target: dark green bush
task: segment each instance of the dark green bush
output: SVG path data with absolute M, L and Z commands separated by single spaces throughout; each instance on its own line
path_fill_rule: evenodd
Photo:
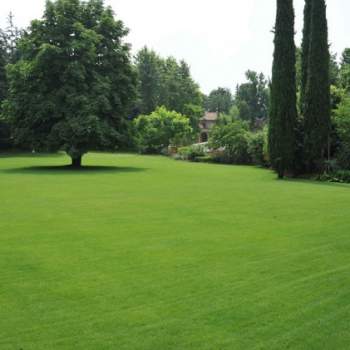
M 248 147 L 248 151 L 252 160 L 253 164 L 262 166 L 266 166 L 268 162 L 268 157 L 266 153 L 267 137 L 267 127 L 262 130 L 254 133 L 250 133 L 250 135 Z
M 338 170 L 330 173 L 326 173 L 320 176 L 318 179 L 322 181 L 334 182 L 341 183 L 350 183 L 350 170 Z

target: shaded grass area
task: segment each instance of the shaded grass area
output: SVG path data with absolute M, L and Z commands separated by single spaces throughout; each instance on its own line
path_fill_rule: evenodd
M 43 157 L 20 156 L 0 158 L 0 349 L 131 349 L 153 350 L 176 349 L 347 349 L 350 340 L 350 186 L 297 181 L 278 181 L 272 173 L 263 169 L 178 162 L 162 157 L 145 157 L 134 155 L 90 154 L 83 159 L 87 167 L 77 172 L 64 166 L 70 161 L 65 156 Z
M 143 168 L 131 167 L 103 166 L 83 166 L 80 168 L 75 168 L 69 165 L 57 166 L 34 166 L 14 168 L 4 170 L 4 172 L 15 174 L 31 174 L 38 175 L 42 174 L 49 175 L 47 174 L 58 175 L 61 173 L 65 173 L 71 175 L 80 175 L 84 173 L 94 173 L 125 172 L 137 172 L 147 170 Z

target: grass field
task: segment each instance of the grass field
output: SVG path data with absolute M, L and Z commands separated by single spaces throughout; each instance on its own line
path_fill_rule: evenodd
M 278 181 L 270 171 L 254 168 L 178 162 L 166 158 L 129 155 L 90 154 L 84 158 L 84 163 L 93 166 L 81 171 L 72 171 L 59 166 L 70 163 L 66 156 L 0 156 L 0 350 L 76 349 L 81 350 L 159 350 L 312 349 L 350 349 L 350 186 L 298 181 Z

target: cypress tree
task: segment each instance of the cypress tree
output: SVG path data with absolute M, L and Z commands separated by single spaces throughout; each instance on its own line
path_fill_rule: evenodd
M 330 91 L 329 68 L 330 58 L 328 40 L 328 32 L 325 0 L 312 0 L 310 38 L 310 43 L 308 55 L 309 56 L 306 87 L 304 105 L 304 126 L 305 138 L 304 143 L 305 147 L 306 167 L 309 172 L 320 171 L 323 167 L 324 159 L 329 142 L 330 126 Z
M 305 0 L 304 13 L 304 19 L 303 36 L 301 48 L 301 79 L 300 102 L 300 109 L 302 116 L 304 112 L 304 101 L 306 90 L 308 71 L 309 58 L 310 40 L 311 18 L 312 0 Z
M 279 178 L 283 178 L 286 172 L 294 172 L 295 138 L 295 128 L 297 116 L 296 101 L 296 51 L 294 39 L 294 15 L 293 0 L 277 0 L 277 11 L 274 42 L 275 46 L 272 72 L 271 97 L 269 135 L 269 148 L 271 164 L 278 174 Z

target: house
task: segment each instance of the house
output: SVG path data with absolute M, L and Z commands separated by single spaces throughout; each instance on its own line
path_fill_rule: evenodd
M 217 122 L 218 118 L 218 113 L 216 112 L 206 112 L 204 116 L 200 119 L 199 124 L 200 133 L 199 140 L 200 144 L 208 141 L 211 129 L 214 127 Z

